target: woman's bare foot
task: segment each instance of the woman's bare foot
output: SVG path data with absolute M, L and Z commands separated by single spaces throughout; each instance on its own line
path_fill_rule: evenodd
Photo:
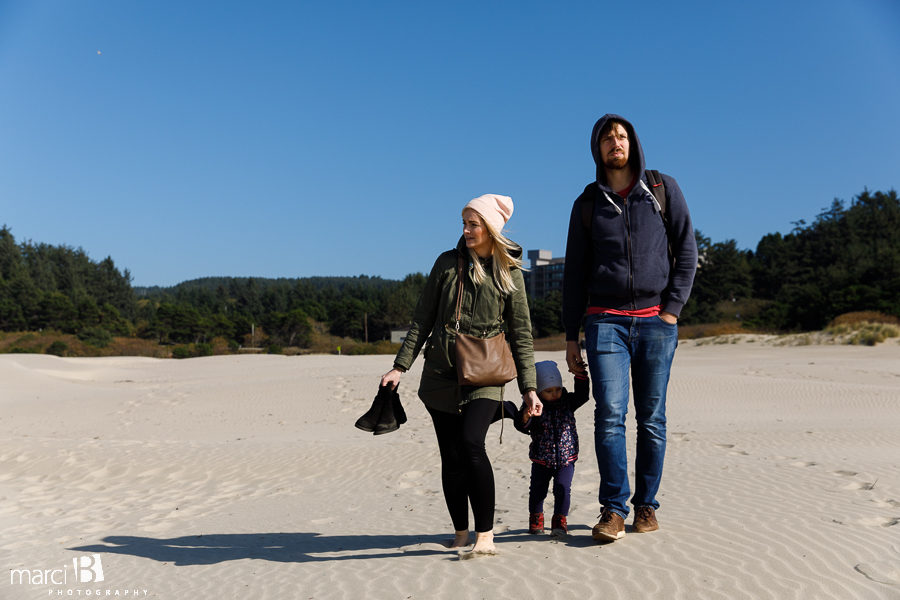
M 496 554 L 496 550 L 493 539 L 494 537 L 493 530 L 485 532 L 476 532 L 476 540 L 472 552 L 476 554 Z
M 460 531 L 455 531 L 455 536 L 453 540 L 448 543 L 448 548 L 452 549 L 461 548 L 467 546 L 470 542 L 469 530 L 462 530 Z
M 471 551 L 461 551 L 457 554 L 461 560 L 466 560 L 482 556 L 496 555 L 497 552 L 493 542 L 493 531 L 486 532 L 476 532 L 476 541 Z

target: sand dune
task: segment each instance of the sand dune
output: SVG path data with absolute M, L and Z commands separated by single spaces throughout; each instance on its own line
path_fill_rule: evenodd
M 440 490 L 439 462 L 430 422 L 415 393 L 421 362 L 404 379 L 399 390 L 410 421 L 397 432 L 376 437 L 353 428 L 353 423 L 368 407 L 391 357 L 301 356 L 225 356 L 179 361 L 136 358 L 70 359 L 33 355 L 0 355 L 0 559 L 12 577 L 0 583 L 0 599 L 106 596 L 161 598 L 542 598 L 560 596 L 618 598 L 900 598 L 900 347 L 683 345 L 676 358 L 669 398 L 669 445 L 656 533 L 628 535 L 614 544 L 596 545 L 589 534 L 599 512 L 590 407 L 578 411 L 582 458 L 577 463 L 567 540 L 527 535 L 528 439 L 507 425 L 500 445 L 500 426 L 493 426 L 487 441 L 497 480 L 497 556 L 463 561 L 442 546 L 451 528 Z M 96 580 L 94 554 L 101 558 L 104 580 Z M 536 358 L 563 361 L 562 353 L 540 353 Z

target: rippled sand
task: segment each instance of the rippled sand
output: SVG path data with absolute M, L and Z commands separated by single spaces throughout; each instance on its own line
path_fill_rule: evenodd
M 496 555 L 464 561 L 443 546 L 452 530 L 440 490 L 439 460 L 430 421 L 415 395 L 421 362 L 405 377 L 399 390 L 410 421 L 397 432 L 376 437 L 353 428 L 354 420 L 368 408 L 391 356 L 226 356 L 179 361 L 138 358 L 70 359 L 30 355 L 0 355 L 0 559 L 12 579 L 0 582 L 0 599 L 100 595 L 181 599 L 256 598 L 541 598 L 569 596 L 583 598 L 900 598 L 900 346 L 857 347 L 837 346 L 767 347 L 744 344 L 708 346 L 685 344 L 677 353 L 669 395 L 669 444 L 658 515 L 662 529 L 650 534 L 628 534 L 614 544 L 598 545 L 589 536 L 599 511 L 590 403 L 577 413 L 581 442 L 567 539 L 527 534 L 528 439 L 507 425 L 499 444 L 500 425 L 493 426 L 487 439 L 497 483 Z M 83 566 L 95 564 L 94 554 L 102 561 L 104 581 Z M 561 353 L 539 352 L 537 358 L 565 362 Z

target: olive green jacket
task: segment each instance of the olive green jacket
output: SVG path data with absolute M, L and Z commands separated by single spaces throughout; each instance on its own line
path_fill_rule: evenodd
M 394 366 L 407 371 L 427 341 L 424 353 L 425 362 L 418 392 L 421 399 L 430 408 L 446 412 L 457 413 L 463 404 L 477 398 L 503 399 L 503 386 L 472 387 L 458 385 L 455 366 L 456 306 L 458 291 L 458 257 L 461 252 L 464 259 L 464 272 L 470 275 L 473 268 L 468 250 L 461 237 L 456 249 L 444 252 L 436 260 L 415 309 L 412 323 L 405 340 L 394 361 Z M 494 283 L 489 257 L 484 261 L 486 277 L 481 285 L 476 285 L 469 275 L 464 282 L 459 331 L 484 338 L 491 337 L 505 330 L 516 366 L 518 387 L 521 393 L 536 387 L 531 321 L 522 272 L 516 268 L 511 273 L 516 289 L 511 295 L 504 295 Z

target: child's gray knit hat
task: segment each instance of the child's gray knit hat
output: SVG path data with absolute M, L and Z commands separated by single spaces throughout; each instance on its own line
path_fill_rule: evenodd
M 537 394 L 548 388 L 557 387 L 562 387 L 562 379 L 556 363 L 553 361 L 543 361 L 535 363 L 537 383 Z

